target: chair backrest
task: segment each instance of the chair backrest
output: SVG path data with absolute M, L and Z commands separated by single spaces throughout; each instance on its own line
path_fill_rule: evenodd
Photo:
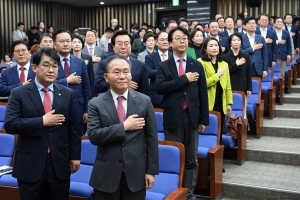
M 75 182 L 79 182 L 88 184 L 94 163 L 96 158 L 96 154 L 97 146 L 91 144 L 89 140 L 82 140 L 81 155 L 81 161 L 80 168 L 77 172 L 72 174 L 71 177 L 71 181 Z
M 273 71 L 270 67 L 268 70 L 268 76 L 264 78 L 262 78 L 262 85 L 265 86 L 269 86 L 269 87 L 273 85 Z
M 153 188 L 147 190 L 155 193 L 159 193 L 167 196 L 173 191 L 180 187 L 182 187 L 184 171 L 185 153 L 183 144 L 177 142 L 169 141 L 158 141 L 159 159 L 159 175 L 155 175 L 156 181 Z
M 251 95 L 247 98 L 247 102 L 253 105 L 255 105 L 255 103 L 256 101 L 261 99 L 261 88 L 262 86 L 261 79 L 256 77 L 252 77 L 252 90 Z
M 0 129 L 4 129 L 4 121 L 6 110 L 6 106 L 0 106 Z
M 241 116 L 242 117 L 244 116 L 245 108 L 245 96 L 244 92 L 238 91 L 232 91 L 233 101 L 233 103 L 231 107 L 232 107 L 232 114 L 237 114 Z
M 281 75 L 281 66 L 282 68 L 281 64 L 282 66 L 282 61 L 280 60 L 279 62 L 279 59 L 276 63 L 275 67 L 274 65 L 273 68 L 274 76 L 276 76 L 280 77 Z
M 165 136 L 164 134 L 163 121 L 163 113 L 161 112 L 155 112 L 156 118 L 157 126 L 158 140 L 164 140 Z
M 199 136 L 198 147 L 205 147 L 209 149 L 216 145 L 220 143 L 219 138 L 220 138 L 221 130 L 221 116 L 219 112 L 214 111 L 210 111 L 209 116 L 209 124 L 210 125 L 206 126 L 206 130 L 202 133 L 199 133 Z
M 0 134 L 0 166 L 7 165 L 7 166 L 11 166 L 12 164 L 12 158 L 14 153 L 15 143 L 15 138 L 13 135 L 7 134 Z

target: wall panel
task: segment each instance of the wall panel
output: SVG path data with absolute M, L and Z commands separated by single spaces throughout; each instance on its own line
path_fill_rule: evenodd
M 262 0 L 262 3 L 260 7 L 253 8 L 247 7 L 247 0 L 217 0 L 217 13 L 220 13 L 224 15 L 222 16 L 232 16 L 237 19 L 238 14 L 242 12 L 244 13 L 247 12 L 249 16 L 253 16 L 257 17 L 260 13 L 266 13 L 270 15 L 271 16 L 282 16 L 282 17 L 287 13 L 289 13 L 297 15 L 298 11 L 298 0 Z

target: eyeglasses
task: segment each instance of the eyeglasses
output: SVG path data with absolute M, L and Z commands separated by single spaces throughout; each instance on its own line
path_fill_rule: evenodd
M 157 40 L 161 41 L 160 42 L 168 41 L 168 38 L 161 38 Z
M 110 73 L 116 76 L 117 77 L 121 76 L 122 73 L 124 76 L 127 76 L 131 73 L 127 71 L 123 72 L 118 71 L 114 71 L 112 72 L 108 72 L 106 73 Z
M 42 68 L 46 71 L 48 71 L 52 68 L 53 71 L 58 71 L 58 67 L 59 69 L 58 65 L 56 66 L 57 65 L 53 66 L 45 65 L 41 65 Z
M 188 38 L 187 37 L 179 38 L 181 37 L 176 37 L 172 39 L 178 42 L 181 41 L 183 41 L 184 42 L 188 40 Z
M 15 50 L 14 53 L 17 54 L 29 52 L 28 51 L 27 49 L 22 49 L 20 50 Z
M 65 43 L 70 44 L 71 42 L 71 40 L 59 40 L 58 43 L 63 44 Z
M 129 47 L 130 45 L 130 43 L 128 42 L 117 42 L 116 44 L 117 46 L 122 47 L 124 44 L 125 47 Z

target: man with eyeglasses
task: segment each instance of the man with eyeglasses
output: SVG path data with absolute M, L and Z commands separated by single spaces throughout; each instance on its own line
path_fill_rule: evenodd
M 98 151 L 89 184 L 94 188 L 95 200 L 110 200 L 133 199 L 140 200 L 145 199 L 146 189 L 152 188 L 155 181 L 154 175 L 159 174 L 158 163 L 158 153 L 157 132 L 155 114 L 149 97 L 145 95 L 130 89 L 133 69 L 128 59 L 118 55 L 108 58 L 104 70 L 104 79 L 109 83 L 110 87 L 105 93 L 91 100 L 88 106 L 89 110 L 88 133 L 90 141 L 93 145 L 97 145 Z M 117 43 L 120 40 L 116 39 Z
M 11 52 L 13 52 L 14 58 L 17 62 L 17 66 L 15 66 L 3 71 L 0 77 L 0 96 L 2 97 L 6 97 L 10 95 L 10 92 L 13 88 L 28 84 L 29 83 L 35 78 L 35 75 L 32 70 L 32 66 L 30 62 L 30 55 L 27 42 L 21 41 L 17 41 L 12 44 L 11 48 Z
M 55 82 L 58 73 L 59 63 L 59 57 L 54 49 L 50 48 L 43 48 L 37 51 L 33 57 L 32 68 L 37 77 L 30 83 L 12 90 L 7 107 L 5 119 L 5 129 L 10 133 L 18 134 L 18 143 L 16 147 L 16 153 L 14 161 L 13 177 L 17 178 L 18 184 L 18 189 L 21 199 L 32 200 L 48 199 L 65 200 L 69 199 L 70 174 L 75 172 L 80 168 L 81 145 L 81 137 L 76 115 L 76 105 L 74 95 L 74 91 Z
M 131 52 L 131 45 L 133 41 L 133 37 L 125 30 L 120 30 L 115 33 L 111 39 L 111 43 L 113 46 L 115 56 L 116 55 L 122 56 L 129 60 L 131 64 L 131 68 L 132 80 L 130 85 L 130 89 L 137 91 L 146 95 L 148 95 L 149 91 L 148 72 L 147 74 L 146 64 L 130 56 Z M 98 70 L 95 76 L 95 89 L 96 93 L 103 93 L 107 91 L 110 87 L 109 83 L 104 79 L 105 67 L 107 64 L 107 59 L 100 62 L 99 65 Z
M 40 48 L 48 47 L 53 48 L 53 41 L 52 36 L 48 33 L 44 33 L 44 34 L 40 36 Z
M 88 116 L 87 111 L 87 106 L 88 102 L 92 97 L 87 69 L 85 62 L 81 59 L 75 56 L 70 54 L 71 48 L 71 34 L 68 30 L 64 29 L 57 29 L 53 34 L 54 47 L 56 50 L 60 58 L 60 65 L 57 79 L 57 83 L 67 86 L 74 90 L 75 96 L 76 108 L 78 115 L 78 120 L 77 120 L 80 125 L 81 133 L 85 134 L 86 130 L 85 125 L 87 121 Z
M 166 140 L 179 142 L 184 144 L 185 148 L 185 165 L 183 183 L 183 187 L 188 188 L 188 194 L 187 196 L 189 200 L 196 200 L 196 197 L 193 192 L 196 186 L 198 167 L 197 159 L 198 145 L 198 140 L 199 132 L 204 132 L 209 123 L 208 100 L 206 78 L 203 67 L 200 62 L 187 56 L 186 51 L 188 47 L 188 31 L 184 28 L 180 26 L 170 31 L 168 38 L 169 43 L 173 50 L 173 56 L 170 56 L 165 62 L 161 62 L 158 66 L 155 85 L 157 93 L 163 96 L 163 104 L 162 108 L 164 109 L 163 120 L 165 139 Z
M 158 48 L 158 51 L 151 54 L 149 54 L 145 57 L 145 61 L 148 73 L 148 77 L 150 81 L 149 91 L 149 95 L 152 103 L 155 108 L 160 108 L 162 107 L 162 103 L 163 95 L 161 95 L 157 94 L 155 87 L 156 74 L 157 72 L 158 64 L 162 62 L 167 60 L 173 55 L 172 53 L 168 51 L 169 47 L 168 37 L 168 33 L 164 31 L 160 31 L 155 37 L 155 41 Z

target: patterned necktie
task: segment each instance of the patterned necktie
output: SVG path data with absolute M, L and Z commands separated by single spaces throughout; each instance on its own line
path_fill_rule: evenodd
M 91 46 L 89 49 L 89 53 L 92 58 L 93 56 L 93 50 L 92 52 L 93 48 Z
M 179 76 L 185 75 L 185 71 L 183 67 L 183 58 L 182 58 L 178 60 L 179 62 Z M 184 99 L 183 106 L 184 111 L 188 106 L 186 99 Z
M 118 115 L 120 122 L 121 123 L 123 123 L 124 122 L 126 118 L 125 111 L 124 107 L 122 103 L 124 99 L 124 97 L 122 96 L 118 96 L 120 97 L 117 97 L 118 102 L 117 109 Z
M 162 61 L 165 61 L 166 59 L 166 54 L 164 53 L 161 54 L 162 58 Z
M 45 113 L 47 113 L 51 111 L 52 110 L 52 106 L 51 97 L 49 92 L 49 88 L 45 87 L 42 89 L 45 93 L 44 98 L 44 109 Z M 47 151 L 49 154 L 50 150 L 50 146 L 49 145 Z
M 21 72 L 20 76 L 19 80 L 20 78 L 20 82 L 22 85 L 25 81 L 25 73 L 24 72 L 25 68 L 24 67 L 20 67 Z
M 68 59 L 66 58 L 63 59 L 65 63 L 64 64 L 64 70 L 66 77 L 68 77 L 70 73 L 70 67 L 68 63 Z

